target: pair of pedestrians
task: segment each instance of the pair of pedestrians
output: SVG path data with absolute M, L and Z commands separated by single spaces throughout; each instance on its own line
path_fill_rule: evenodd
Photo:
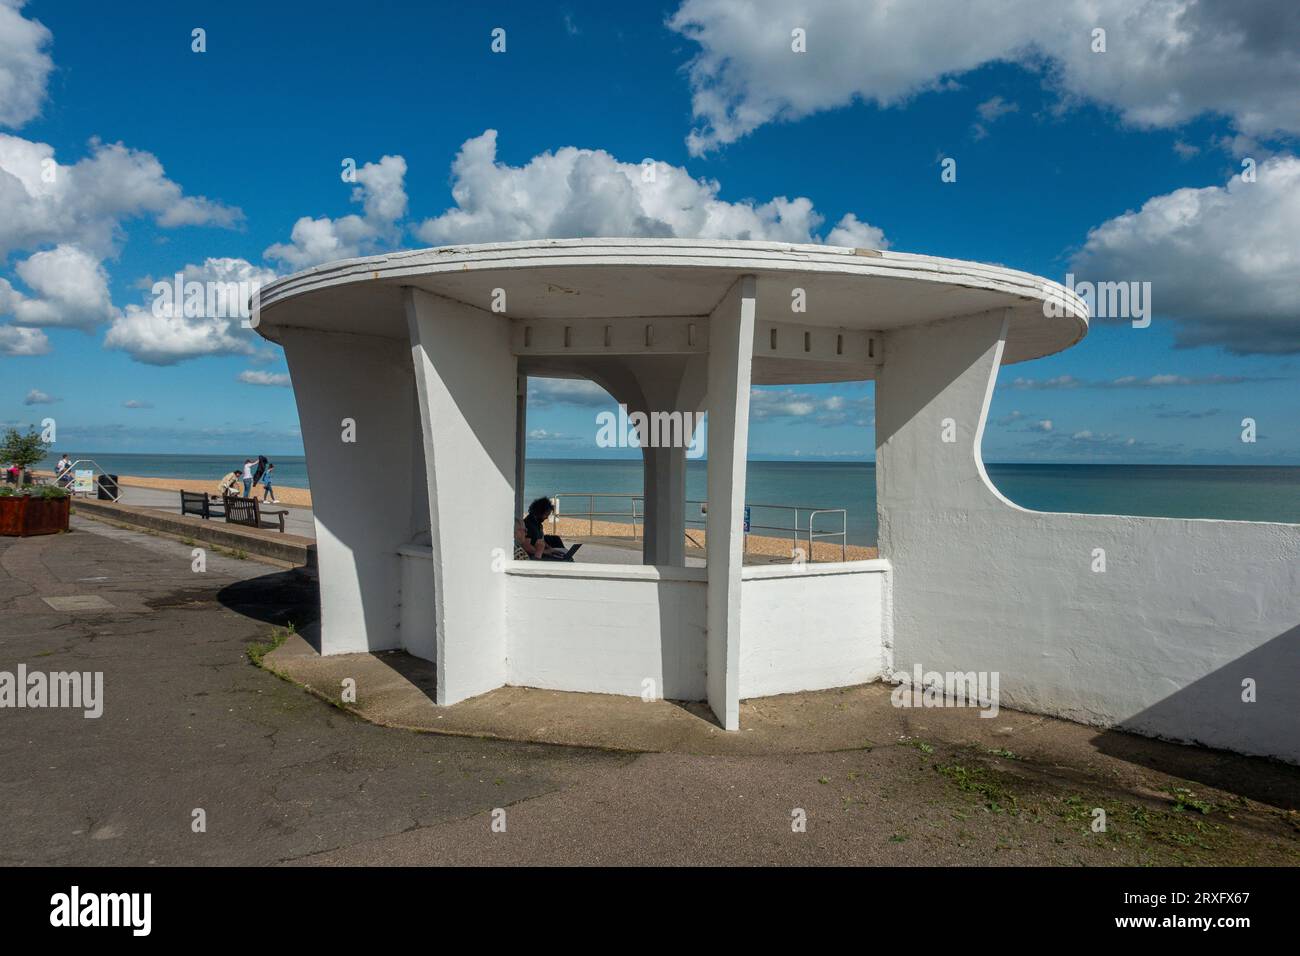
M 277 503 L 274 493 L 273 482 L 273 475 L 274 465 L 264 456 L 260 456 L 256 459 L 245 459 L 241 478 L 243 486 L 244 497 L 251 497 L 252 488 L 260 482 L 263 488 L 262 500 L 266 502 Z

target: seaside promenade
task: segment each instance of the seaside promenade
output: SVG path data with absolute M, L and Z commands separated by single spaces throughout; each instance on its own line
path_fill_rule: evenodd
M 136 510 L 168 515 L 180 515 L 176 492 L 123 485 L 120 490 L 119 504 Z M 630 537 L 626 543 L 620 542 L 614 544 L 584 539 L 583 560 L 606 564 L 638 564 L 641 556 Z M 286 510 L 285 534 L 314 539 L 317 533 L 311 507 L 271 504 L 269 508 Z M 259 536 L 275 544 L 277 532 L 264 528 Z M 703 558 L 693 556 L 688 558 L 688 566 L 703 566 Z M 225 528 L 225 524 L 216 518 L 215 528 Z M 197 534 L 202 532 L 203 527 L 199 526 Z
M 572 543 L 583 542 L 582 561 L 603 564 L 640 564 L 641 539 L 633 536 L 631 526 L 612 521 L 560 517 L 557 532 Z M 118 503 L 129 508 L 169 515 L 179 515 L 179 489 L 210 492 L 215 489 L 215 483 L 179 479 L 121 476 Z M 285 533 L 315 539 L 316 532 L 309 490 L 284 486 L 277 489 L 278 502 L 268 507 L 286 510 Z M 766 564 L 792 560 L 792 542 L 788 539 L 749 534 L 745 561 L 749 564 Z M 704 566 L 705 531 L 689 528 L 686 563 L 688 567 Z M 817 560 L 839 560 L 841 555 L 838 543 L 815 542 L 814 553 Z M 846 554 L 850 560 L 871 559 L 878 555 L 876 548 L 848 545 Z
M 621 750 L 437 733 L 400 730 L 363 721 L 248 662 L 249 651 L 288 625 L 310 635 L 319 597 L 310 577 L 215 553 L 198 574 L 185 544 L 74 516 L 71 534 L 0 539 L 0 671 L 89 671 L 103 674 L 103 713 L 95 720 L 69 709 L 7 709 L 0 758 L 8 772 L 0 782 L 0 861 L 9 864 L 143 865 L 308 863 L 449 864 L 792 864 L 967 865 L 1295 864 L 1300 861 L 1300 769 L 1269 761 L 1171 744 L 1006 710 L 990 721 L 970 711 L 891 708 L 887 684 L 746 702 L 740 735 L 713 733 L 728 753 L 661 740 L 655 747 Z M 542 701 L 527 731 L 543 738 L 575 705 L 600 708 L 603 696 L 534 691 Z M 376 667 L 400 676 L 404 654 L 353 655 L 361 705 L 374 695 L 368 677 Z M 658 712 L 717 727 L 673 702 L 637 703 L 652 724 Z M 1111 825 L 1103 835 L 1089 827 L 1091 807 L 1106 807 Z M 492 830 L 501 809 L 509 821 L 505 834 Z M 802 753 L 783 747 L 782 737 L 801 740 Z M 204 810 L 206 830 L 191 827 L 197 809 Z

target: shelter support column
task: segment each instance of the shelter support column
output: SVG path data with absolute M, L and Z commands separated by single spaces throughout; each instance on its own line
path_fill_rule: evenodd
M 513 515 L 517 517 L 523 515 L 525 507 L 525 499 L 527 434 L 527 405 L 528 375 L 519 373 L 516 378 L 515 441 L 515 504 Z
M 887 357 L 878 374 L 876 392 L 877 495 L 882 556 L 888 557 L 889 508 L 918 509 L 997 506 L 998 500 L 988 494 L 980 447 L 986 415 L 1001 358 L 1007 327 L 1006 310 L 994 311 L 888 332 L 885 337 Z
M 915 663 L 964 672 L 1000 670 L 992 661 L 1006 660 L 1002 632 L 990 625 L 991 607 L 1006 603 L 1043 630 L 1051 626 L 1040 612 L 1039 595 L 1025 593 L 1020 581 L 1001 591 L 1000 574 L 1015 571 L 1020 539 L 1006 531 L 1014 510 L 987 481 L 981 454 L 982 435 L 1009 324 L 1004 309 L 885 332 L 885 359 L 876 382 L 876 469 L 879 549 L 892 566 L 891 607 L 885 630 L 882 667 L 886 673 L 909 672 Z M 977 668 L 964 651 L 986 644 L 996 650 L 977 654 Z
M 751 376 L 756 300 L 756 278 L 748 275 L 738 279 L 710 317 L 707 366 L 708 447 L 707 588 L 707 625 L 706 686 L 708 703 L 725 730 L 739 730 L 739 643 L 741 635 L 741 573 L 743 557 L 743 518 Z
M 320 649 L 323 655 L 399 648 L 398 548 L 411 540 L 412 530 L 425 528 L 424 495 L 413 483 L 419 464 L 415 391 L 408 352 L 401 341 L 377 336 L 287 328 L 280 333 L 292 380 L 312 488 L 321 602 Z M 377 466 L 385 475 L 384 495 L 358 495 L 358 490 L 372 487 Z
M 511 351 L 506 318 L 412 288 L 405 289 L 405 303 L 423 436 L 430 518 L 437 670 L 436 701 L 444 706 L 504 685 L 506 677 L 506 593 L 501 554 L 508 560 L 512 545 L 516 466 L 516 399 L 517 363 Z
M 638 376 L 646 401 L 643 410 L 650 418 L 649 430 L 659 439 L 659 447 L 643 447 L 645 520 L 644 563 L 650 565 L 685 567 L 686 478 L 689 447 L 694 447 L 695 428 L 706 385 L 707 355 L 685 357 L 667 369 L 659 368 L 654 375 L 642 374 Z

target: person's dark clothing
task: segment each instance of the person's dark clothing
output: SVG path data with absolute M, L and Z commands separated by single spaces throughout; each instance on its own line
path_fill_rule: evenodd
M 560 536 L 545 534 L 543 528 L 543 521 L 528 513 L 523 519 L 523 523 L 525 534 L 531 545 L 535 546 L 538 540 L 543 540 L 548 547 L 553 548 L 566 549 Z M 539 559 L 533 558 L 530 552 L 530 557 L 534 560 L 561 560 L 560 558 L 546 555 Z

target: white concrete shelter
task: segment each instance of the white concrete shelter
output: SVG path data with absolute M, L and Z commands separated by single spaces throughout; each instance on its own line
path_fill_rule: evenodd
M 299 410 L 317 525 L 324 655 L 400 648 L 437 663 L 437 703 L 450 704 L 504 685 L 707 701 L 723 728 L 738 729 L 741 699 L 908 677 L 913 670 L 999 673 L 1002 705 L 1180 740 L 1300 761 L 1300 525 L 1037 513 L 1008 502 L 988 480 L 980 454 L 981 439 L 999 367 L 1055 353 L 1083 339 L 1090 321 L 1083 301 L 1056 283 L 1002 267 L 867 249 L 741 241 L 592 239 L 518 242 L 418 250 L 327 264 L 277 281 L 262 290 L 258 332 L 285 348 Z M 527 375 L 590 378 L 632 411 L 707 411 L 707 567 L 685 566 L 685 448 L 644 448 L 645 540 L 643 566 L 512 561 L 512 527 L 521 508 Z M 879 560 L 797 566 L 742 566 L 741 545 L 751 385 L 875 380 Z M 1108 556 L 1104 574 L 1091 569 L 1098 548 Z M 1256 698 L 1243 700 L 1243 681 L 1255 682 Z

